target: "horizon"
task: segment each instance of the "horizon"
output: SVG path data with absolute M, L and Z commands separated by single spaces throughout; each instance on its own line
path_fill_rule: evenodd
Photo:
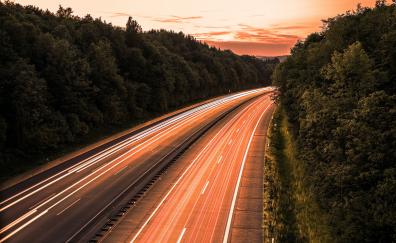
M 83 2 L 75 0 L 61 0 L 56 2 L 47 0 L 18 0 L 13 2 L 25 5 L 33 5 L 45 10 L 46 9 L 55 13 L 60 6 L 72 8 L 73 14 L 82 17 L 88 14 L 95 18 L 100 18 L 116 26 L 124 27 L 129 16 L 136 20 L 145 32 L 154 29 L 163 29 L 178 32 L 182 32 L 210 45 L 225 50 L 230 50 L 239 55 L 248 55 L 268 57 L 284 56 L 290 54 L 290 50 L 298 40 L 302 40 L 311 33 L 320 31 L 322 27 L 322 20 L 356 9 L 357 4 L 361 3 L 363 7 L 373 7 L 376 0 L 349 0 L 345 1 L 339 0 L 334 1 L 328 0 L 321 1 L 309 0 L 298 1 L 282 0 L 276 3 L 268 1 L 251 0 L 230 4 L 225 0 L 220 0 L 212 3 L 208 0 L 197 2 L 188 2 L 177 0 L 153 3 L 154 0 L 149 0 L 142 3 L 130 3 L 125 0 L 120 0 L 113 2 L 97 2 L 93 5 L 87 1 Z

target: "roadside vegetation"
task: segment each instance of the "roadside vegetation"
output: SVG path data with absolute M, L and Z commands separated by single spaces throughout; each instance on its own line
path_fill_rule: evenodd
M 286 61 L 278 65 L 274 72 L 273 79 L 274 84 L 279 87 L 280 110 L 275 117 L 271 138 L 271 150 L 275 165 L 278 179 L 274 181 L 276 200 L 275 229 L 281 242 L 297 241 L 320 242 L 396 242 L 396 75 L 396 2 L 388 5 L 383 1 L 378 1 L 373 9 L 359 7 L 355 10 L 324 21 L 323 32 L 310 34 L 305 40 L 296 44 Z
M 24 6 L 6 1 L 0 3 L 0 155 L 1 175 L 12 175 L 36 164 L 44 159 L 53 157 L 78 145 L 99 139 L 106 133 L 124 128 L 196 101 L 244 89 L 266 86 L 271 83 L 270 77 L 277 60 L 264 61 L 250 56 L 239 56 L 229 51 L 221 51 L 198 41 L 187 35 L 161 30 L 144 31 L 135 20 L 129 18 L 125 28 L 113 26 L 100 19 L 95 19 L 88 15 L 84 17 L 75 16 L 70 8 L 60 7 L 56 14 L 33 6 Z
M 332 237 L 328 228 L 326 215 L 319 209 L 312 191 L 307 183 L 305 172 L 306 170 L 304 161 L 298 160 L 296 148 L 293 137 L 289 131 L 289 126 L 285 112 L 279 108 L 275 111 L 269 132 L 269 144 L 266 155 L 265 164 L 265 177 L 264 196 L 265 200 L 264 207 L 264 212 L 265 242 L 272 242 L 272 238 L 277 242 L 333 242 Z

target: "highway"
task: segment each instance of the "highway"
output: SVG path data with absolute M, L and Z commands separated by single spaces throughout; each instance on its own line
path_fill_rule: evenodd
M 232 186 L 238 179 L 238 169 L 244 162 L 244 151 L 248 148 L 249 140 L 255 125 L 270 103 L 268 94 L 269 88 L 243 92 L 226 96 L 175 115 L 157 123 L 80 155 L 5 190 L 0 193 L 0 217 L 1 221 L 0 242 L 64 242 L 87 241 L 96 228 L 101 227 L 101 223 L 112 215 L 119 205 L 118 201 L 139 178 L 146 175 L 158 162 L 188 140 L 191 136 L 226 112 L 249 102 L 247 108 L 233 118 L 233 122 L 222 129 L 222 133 L 213 138 L 201 155 L 191 165 L 192 170 L 198 164 L 203 168 L 197 169 L 196 176 L 181 177 L 180 184 L 188 188 L 188 192 L 192 197 L 187 200 L 184 195 L 173 192 L 169 194 L 175 201 L 182 200 L 175 212 L 181 212 L 173 217 L 186 223 L 200 224 L 205 219 L 215 220 L 210 225 L 216 227 L 210 230 L 217 232 L 219 223 L 232 204 L 232 200 L 235 190 L 226 190 L 228 186 Z M 184 210 L 189 206 L 194 206 L 194 210 L 218 210 L 219 215 L 213 218 L 201 212 L 198 217 L 185 216 Z M 218 162 L 220 171 L 218 176 L 214 173 L 215 167 L 207 161 L 215 159 L 215 151 L 224 152 Z M 144 241 L 154 224 L 146 224 L 135 239 Z M 200 200 L 193 200 L 197 195 L 207 199 L 214 193 L 222 196 L 210 203 Z M 172 228 L 173 221 L 164 223 L 173 231 L 172 236 L 181 234 L 184 228 Z M 200 231 L 193 232 L 187 227 L 182 237 L 195 237 Z M 158 239 L 167 239 L 168 233 L 161 232 Z M 172 209 L 160 207 L 160 212 L 165 213 Z M 208 231 L 204 239 L 215 236 Z M 222 187 L 220 181 L 228 181 Z M 231 163 L 223 163 L 227 161 L 236 161 Z M 152 215 L 158 217 L 156 213 Z
M 197 154 L 186 155 L 185 161 L 191 161 L 180 176 L 173 184 L 147 217 L 137 226 L 128 241 L 134 242 L 228 242 L 230 237 L 232 221 L 243 170 L 247 162 L 247 155 L 251 146 L 252 139 L 260 122 L 262 122 L 264 116 L 271 116 L 273 105 L 268 94 L 259 98 L 235 112 L 231 118 L 225 123 L 221 127 Z

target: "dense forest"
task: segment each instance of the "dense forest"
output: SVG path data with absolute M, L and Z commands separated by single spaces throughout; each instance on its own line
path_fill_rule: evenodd
M 0 3 L 0 160 L 2 174 L 33 163 L 64 149 L 80 143 L 95 132 L 99 135 L 105 129 L 127 126 L 202 99 L 240 90 L 269 85 L 272 70 L 277 61 L 263 61 L 250 56 L 238 56 L 229 51 L 221 51 L 198 41 L 187 35 L 161 30 L 144 32 L 135 20 L 129 18 L 125 28 L 117 27 L 89 15 L 82 17 L 74 16 L 71 9 L 60 7 L 56 14 L 31 6 L 24 6 L 6 1 Z
M 274 84 L 279 87 L 281 107 L 286 113 L 290 129 L 298 151 L 298 159 L 303 165 L 305 177 L 301 182 L 309 189 L 312 196 L 325 216 L 325 220 L 334 242 L 396 242 L 396 3 L 387 4 L 383 1 L 377 1 L 374 8 L 364 8 L 358 5 L 357 9 L 324 21 L 322 32 L 311 34 L 303 41 L 297 43 L 291 52 L 291 56 L 284 62 L 278 65 L 273 74 Z M 296 229 L 303 235 L 301 239 L 308 239 L 305 229 Z

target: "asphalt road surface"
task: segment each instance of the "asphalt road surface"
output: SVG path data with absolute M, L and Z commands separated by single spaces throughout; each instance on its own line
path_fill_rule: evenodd
M 255 157 L 248 158 L 248 153 L 251 148 L 253 138 L 257 130 L 258 125 L 266 118 L 271 117 L 273 105 L 269 95 L 263 95 L 235 112 L 210 139 L 198 153 L 187 155 L 184 160 L 191 161 L 167 192 L 149 214 L 136 228 L 128 241 L 133 242 L 228 242 L 231 232 L 232 221 L 239 189 L 241 185 L 242 174 L 246 164 L 253 161 Z M 261 227 L 261 222 L 259 221 L 259 228 Z M 270 119 L 266 119 L 267 124 Z
M 168 239 L 217 239 L 217 231 L 226 231 L 232 209 L 240 172 L 243 167 L 245 152 L 248 148 L 250 139 L 257 123 L 271 104 L 267 89 L 255 90 L 229 95 L 175 115 L 144 129 L 130 134 L 80 155 L 5 190 L 0 193 L 0 217 L 1 223 L 0 242 L 76 242 L 87 232 L 92 232 L 96 222 L 108 217 L 113 211 L 116 200 L 137 178 L 146 173 L 161 159 L 186 141 L 190 136 L 225 112 L 234 108 L 249 100 L 250 105 L 231 120 L 219 134 L 214 137 L 200 156 L 196 158 L 189 169 L 169 195 L 168 200 L 178 201 L 171 208 L 160 206 L 157 212 L 153 213 L 153 222 L 145 225 L 136 237 L 138 241 Z M 156 224 L 162 224 L 168 230 L 159 232 L 154 229 Z M 203 231 L 198 227 L 203 221 L 207 228 Z

